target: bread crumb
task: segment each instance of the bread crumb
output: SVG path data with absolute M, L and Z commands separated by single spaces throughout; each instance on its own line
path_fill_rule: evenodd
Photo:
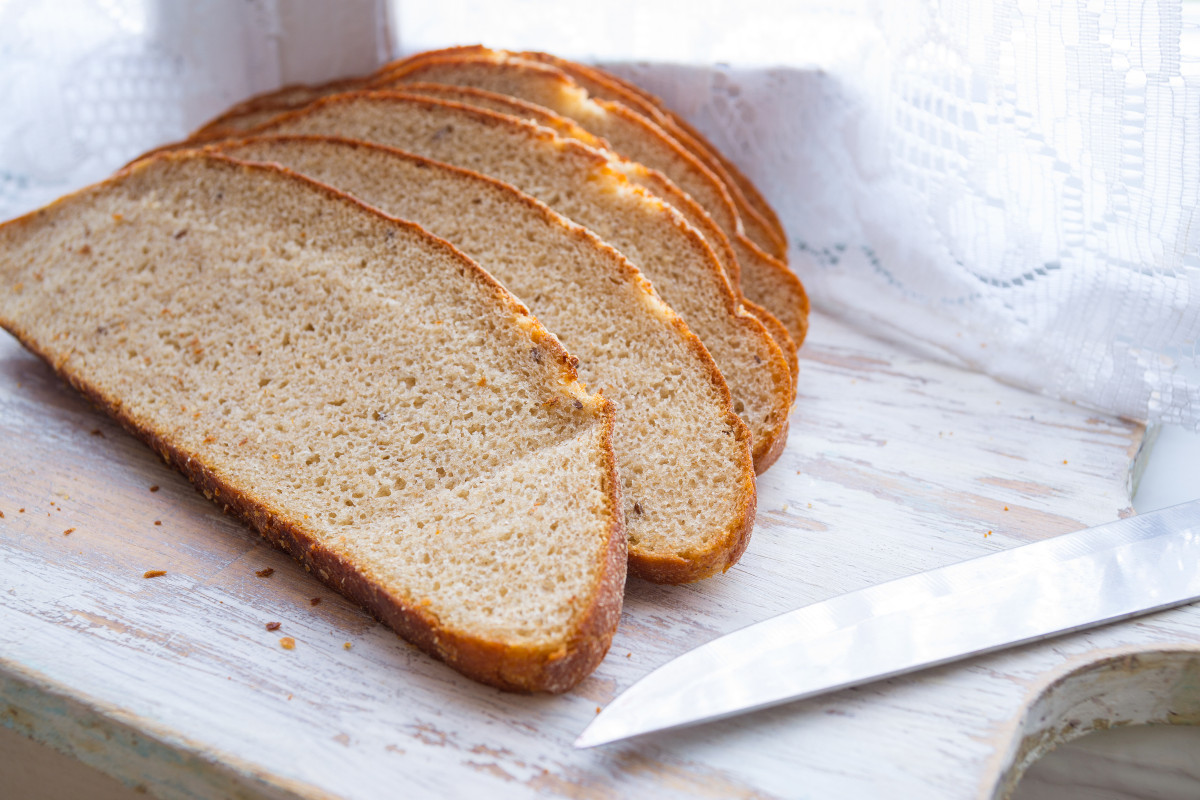
M 643 510 L 639 502 L 635 502 L 633 506 L 633 510 L 636 514 L 641 515 L 643 514 Z
M 628 652 L 626 658 L 631 658 L 632 654 L 631 652 L 629 654 Z
M 157 485 L 152 485 L 149 487 L 149 491 L 153 493 L 159 491 L 160 489 L 161 488 Z
M 273 568 L 268 567 L 263 569 L 257 570 L 255 572 L 256 576 L 263 578 L 267 578 L 271 576 L 274 572 Z
M 314 606 L 318 605 L 321 601 L 321 597 L 312 597 L 314 598 L 310 598 L 310 605 Z
M 100 429 L 96 428 L 91 431 L 90 435 L 99 437 L 104 438 L 104 433 Z
M 288 697 L 287 695 L 287 700 L 292 700 L 293 696 L 293 694 L 289 693 Z
M 281 623 L 277 621 L 273 621 L 271 622 L 267 622 L 265 625 L 266 630 L 271 631 L 277 630 L 281 627 Z
M 988 530 L 986 534 L 983 536 L 986 538 L 991 536 L 992 535 L 992 531 L 990 530 Z
M 162 525 L 162 521 L 160 520 L 155 520 L 153 524 L 157 526 L 161 526 Z
M 76 527 L 72 527 L 63 531 L 63 535 L 69 535 L 76 531 Z
M 601 713 L 602 710 L 600 706 L 597 706 L 595 710 L 596 715 L 597 714 Z
M 351 642 L 346 641 L 348 642 L 344 642 L 343 647 L 346 650 L 350 650 L 352 646 Z
M 0 519 L 4 518 L 4 515 L 2 511 L 0 511 Z
M 19 513 L 23 513 L 25 512 L 25 508 L 19 508 Z
M 1008 506 L 1004 506 L 1004 511 L 1009 511 L 1009 507 Z
M 293 650 L 296 644 L 294 638 L 290 637 L 284 637 L 280 639 L 280 646 L 284 649 L 289 650 Z
M 1068 464 L 1068 460 L 1066 459 L 1065 459 L 1061 462 L 1065 465 Z
M 144 573 L 143 577 L 149 579 L 163 576 L 167 574 L 166 570 L 149 570 Z

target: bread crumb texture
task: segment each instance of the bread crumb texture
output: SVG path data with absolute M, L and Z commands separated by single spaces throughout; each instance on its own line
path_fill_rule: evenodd
M 85 393 L 99 400 L 187 471 L 198 463 L 206 493 L 243 511 L 263 531 L 312 563 L 350 565 L 356 581 L 366 579 L 377 613 L 396 609 L 435 635 L 422 646 L 453 662 L 456 655 L 438 647 L 441 636 L 560 659 L 582 639 L 597 662 L 616 626 L 624 568 L 614 575 L 612 552 L 623 544 L 611 453 L 611 406 L 579 386 L 563 348 L 488 276 L 446 243 L 278 168 L 246 166 L 210 155 L 162 156 L 0 228 L 0 321 Z M 344 577 L 315 569 L 335 589 Z

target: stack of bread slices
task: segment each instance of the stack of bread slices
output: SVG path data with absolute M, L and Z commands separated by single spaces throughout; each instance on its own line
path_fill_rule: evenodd
M 808 309 L 803 287 L 786 265 L 783 228 L 754 186 L 696 132 L 652 97 L 602 71 L 549 56 L 464 47 L 412 56 L 364 77 L 313 87 L 290 87 L 240 103 L 182 142 L 143 157 L 108 180 L 0 227 L 0 323 L 77 388 L 139 435 L 211 497 L 427 652 L 477 680 L 511 690 L 566 691 L 605 656 L 619 616 L 626 572 L 651 581 L 682 584 L 728 570 L 746 548 L 755 513 L 755 473 L 768 468 L 784 448 Z

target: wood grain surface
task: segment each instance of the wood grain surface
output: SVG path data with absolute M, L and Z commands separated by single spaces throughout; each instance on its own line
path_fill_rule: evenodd
M 5 334 L 0 336 L 0 722 L 166 798 L 458 796 L 851 797 L 967 798 L 1003 795 L 1034 752 L 1095 727 L 1157 713 L 1149 697 L 1173 697 L 1183 709 L 1191 690 L 1169 676 L 1191 674 L 1187 655 L 1155 663 L 1158 686 L 1079 720 L 1075 710 L 1096 678 L 1089 665 L 1109 664 L 1105 679 L 1140 670 L 1135 652 L 1200 648 L 1200 616 L 1190 607 L 725 721 L 583 752 L 570 744 L 598 709 L 652 668 L 723 633 L 839 593 L 1128 515 L 1130 466 L 1144 435 L 1141 426 L 1030 394 L 904 352 L 818 314 L 801 357 L 800 389 L 786 452 L 761 479 L 757 527 L 743 561 L 721 577 L 678 588 L 631 582 L 614 647 L 595 674 L 563 697 L 511 695 L 475 684 L 407 645 L 206 500 L 139 443 L 84 403 Z

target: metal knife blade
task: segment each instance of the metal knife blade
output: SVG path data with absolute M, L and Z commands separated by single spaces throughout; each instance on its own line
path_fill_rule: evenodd
M 771 618 L 716 639 L 663 665 L 629 688 L 592 721 L 575 742 L 576 747 L 591 747 L 646 733 L 708 721 L 788 702 L 1186 603 L 1200 598 L 1200 499 L 1177 506 L 1064 535 L 851 592 Z

